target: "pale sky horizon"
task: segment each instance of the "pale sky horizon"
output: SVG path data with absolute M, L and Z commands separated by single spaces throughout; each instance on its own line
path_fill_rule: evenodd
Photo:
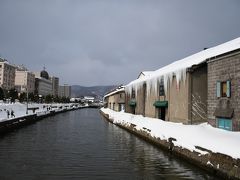
M 79 1 L 73 0 L 0 0 L 0 56 L 15 64 L 22 64 L 32 71 L 41 71 L 45 66 L 50 75 L 59 76 L 61 84 L 66 84 L 88 86 L 125 84 L 137 78 L 138 74 L 142 71 L 156 70 L 166 65 L 202 50 L 206 47 L 212 47 L 231 40 L 240 37 L 240 0 L 204 0 L 200 1 L 194 0 L 173 0 L 169 1 L 159 0 L 83 0 Z

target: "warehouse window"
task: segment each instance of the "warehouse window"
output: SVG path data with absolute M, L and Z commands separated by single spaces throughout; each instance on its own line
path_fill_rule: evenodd
M 231 95 L 231 85 L 230 81 L 224 81 L 222 82 L 217 82 L 216 93 L 217 93 L 217 97 L 230 97 Z
M 161 79 L 159 87 L 159 96 L 164 96 L 165 95 L 164 88 L 164 81 L 165 80 Z
M 232 120 L 230 119 L 221 118 L 217 118 L 217 124 L 218 128 L 219 128 L 227 130 L 232 131 Z
M 135 98 L 136 94 L 135 95 L 135 90 L 132 90 L 132 98 Z

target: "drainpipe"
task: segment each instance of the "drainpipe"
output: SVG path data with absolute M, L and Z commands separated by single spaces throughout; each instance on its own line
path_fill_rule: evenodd
M 168 102 L 169 102 L 168 104 L 168 121 L 170 121 L 170 102 L 172 101 L 170 100 L 170 82 L 167 83 L 167 85 L 168 87 L 167 87 L 167 96 L 168 96 Z M 165 92 L 166 93 L 166 92 Z M 165 95 L 166 95 L 166 94 Z
M 189 75 L 188 80 L 189 83 L 188 88 L 188 92 L 189 90 L 188 95 L 188 116 L 190 119 L 190 124 L 193 124 L 192 119 L 192 94 L 193 90 L 192 75 L 190 69 L 188 72 L 188 77 Z

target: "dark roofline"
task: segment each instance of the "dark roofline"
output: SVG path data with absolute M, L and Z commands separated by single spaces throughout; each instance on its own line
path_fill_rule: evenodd
M 232 51 L 227 52 L 214 57 L 212 57 L 208 59 L 207 58 L 207 63 L 212 62 L 217 60 L 221 60 L 220 59 L 225 57 L 228 56 L 232 56 L 240 53 L 240 48 L 236 49 Z
M 199 64 L 195 65 L 194 65 L 186 70 L 188 71 L 186 72 L 192 72 L 197 69 L 207 65 L 207 60 L 205 60 L 205 61 Z
M 233 56 L 240 53 L 240 48 L 238 49 L 224 53 L 214 57 L 210 57 L 212 58 L 207 59 L 203 62 L 199 64 L 195 65 L 194 65 L 186 70 L 188 71 L 186 72 L 193 72 L 194 70 L 207 64 L 207 63 L 216 61 L 226 57 L 227 56 Z

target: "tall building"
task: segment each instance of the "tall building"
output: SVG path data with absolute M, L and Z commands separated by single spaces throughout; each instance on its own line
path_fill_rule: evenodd
M 52 91 L 54 96 L 58 96 L 59 88 L 59 78 L 54 76 L 51 76 L 50 79 L 52 82 Z
M 59 97 L 66 97 L 71 98 L 71 86 L 70 86 L 66 84 L 62 85 L 64 86 L 59 86 L 59 95 L 58 93 Z
M 34 73 L 33 73 L 29 71 L 24 67 L 17 67 L 15 73 L 15 86 L 16 90 L 20 93 L 29 91 L 27 92 L 29 93 L 34 93 L 35 87 L 35 77 Z
M 51 95 L 53 94 L 52 87 L 52 82 L 49 78 L 48 72 L 44 70 L 46 69 L 44 68 L 45 69 L 40 72 L 36 72 L 34 73 L 35 75 L 35 92 L 36 94 L 44 96 Z
M 0 58 L 0 85 L 2 89 L 9 90 L 14 88 L 15 86 L 15 66 L 11 65 L 7 60 Z

